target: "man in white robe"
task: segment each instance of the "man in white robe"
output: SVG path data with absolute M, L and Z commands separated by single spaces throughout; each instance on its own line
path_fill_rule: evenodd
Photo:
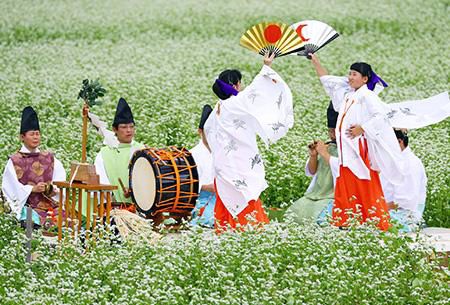
M 421 222 L 423 212 L 425 207 L 426 195 L 427 178 L 424 167 L 421 161 L 412 151 L 408 145 L 409 139 L 406 131 L 396 129 L 395 133 L 402 151 L 401 156 L 405 160 L 407 165 L 403 180 L 401 184 L 394 184 L 390 182 L 384 177 L 382 171 L 380 177 L 385 198 L 388 205 L 390 216 L 402 225 L 402 230 L 407 232 L 413 230 Z
M 205 144 L 203 128 L 204 130 L 204 125 L 212 110 L 211 106 L 205 105 L 203 108 L 198 130 L 200 140 L 198 144 L 190 150 L 195 161 L 199 177 L 199 185 L 200 193 L 195 207 L 192 213 L 192 218 L 190 225 L 194 226 L 199 225 L 212 228 L 214 225 L 214 209 L 216 200 L 214 188 L 214 177 L 213 162 L 211 153 Z

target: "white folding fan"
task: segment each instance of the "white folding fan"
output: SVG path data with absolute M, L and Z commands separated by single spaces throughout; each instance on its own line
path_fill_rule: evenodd
M 304 56 L 308 56 L 309 53 L 315 53 L 323 47 L 338 37 L 339 35 L 334 29 L 327 24 L 320 21 L 312 20 L 307 20 L 301 21 L 290 26 L 296 32 L 298 36 L 305 44 L 297 51 L 297 55 Z
M 262 22 L 250 28 L 240 39 L 240 44 L 245 47 L 262 55 L 264 55 L 267 51 L 271 53 L 275 53 L 275 57 L 283 56 L 288 54 L 297 52 L 304 44 L 304 43 L 293 29 L 286 24 L 273 22 Z

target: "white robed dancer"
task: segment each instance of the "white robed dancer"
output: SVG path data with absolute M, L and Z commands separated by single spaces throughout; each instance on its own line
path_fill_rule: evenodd
M 215 209 L 216 227 L 217 231 L 227 226 L 234 228 L 238 225 L 245 225 L 249 223 L 267 223 L 268 219 L 263 209 L 259 197 L 261 193 L 268 185 L 265 179 L 265 172 L 262 158 L 257 146 L 257 134 L 266 145 L 273 143 L 284 136 L 294 123 L 292 97 L 290 89 L 280 76 L 271 67 L 274 57 L 266 55 L 262 69 L 249 86 L 240 92 L 241 88 L 241 73 L 236 70 L 226 70 L 221 73 L 213 86 L 213 91 L 220 99 L 207 121 L 204 129 L 209 147 L 212 152 L 217 199 Z

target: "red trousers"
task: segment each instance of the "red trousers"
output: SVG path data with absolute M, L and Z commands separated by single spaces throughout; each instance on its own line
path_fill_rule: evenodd
M 360 149 L 360 154 L 370 171 L 370 180 L 364 180 L 357 178 L 349 168 L 340 166 L 340 174 L 336 181 L 335 195 L 335 199 L 332 216 L 333 216 L 333 224 L 337 226 L 348 226 L 347 220 L 350 216 L 345 211 L 350 211 L 361 214 L 360 223 L 365 222 L 370 219 L 376 221 L 378 227 L 382 230 L 387 230 L 389 227 L 389 215 L 387 206 L 382 189 L 378 173 L 370 168 L 367 150 L 367 141 L 364 148 L 360 139 L 359 151 Z
M 215 228 L 217 233 L 221 233 L 229 228 L 236 229 L 237 225 L 244 226 L 248 224 L 256 226 L 269 223 L 268 217 L 263 208 L 261 200 L 253 200 L 248 203 L 248 206 L 235 217 L 232 216 L 223 203 L 216 189 L 216 202 L 214 211 L 215 223 Z

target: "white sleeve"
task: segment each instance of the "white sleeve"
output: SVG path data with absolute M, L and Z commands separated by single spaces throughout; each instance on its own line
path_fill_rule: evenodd
M 54 165 L 53 172 L 52 181 L 66 181 L 66 173 L 64 168 L 62 164 L 58 159 L 54 158 Z M 56 192 L 55 196 L 51 197 L 56 201 L 59 202 L 59 195 L 60 193 L 59 188 L 56 188 Z
M 58 159 L 54 158 L 54 167 L 52 181 L 66 181 L 66 172 L 62 164 Z
M 394 185 L 393 200 L 400 207 L 415 212 L 417 211 L 419 204 L 424 204 L 426 195 L 426 176 L 423 175 L 424 170 L 422 164 L 414 162 L 416 160 L 412 160 L 408 164 L 411 168 L 408 174 L 404 176 L 404 180 L 402 184 L 398 185 Z
M 102 152 L 99 152 L 96 157 L 94 164 L 96 169 L 96 172 L 99 176 L 100 180 L 100 184 L 109 185 L 111 184 L 105 170 L 104 163 L 101 153 Z
M 237 95 L 232 103 L 228 103 L 228 110 L 234 115 L 243 117 L 245 122 L 250 125 L 255 132 L 259 135 L 266 145 L 274 143 L 285 135 L 294 124 L 293 103 L 291 90 L 278 73 L 269 67 L 264 65 L 260 72 L 248 87 Z
M 364 97 L 363 105 L 366 107 L 367 111 L 370 115 L 369 119 L 361 125 L 367 138 L 377 140 L 379 137 L 380 132 L 382 132 L 387 125 L 387 121 L 385 119 L 385 109 L 386 111 L 385 105 L 376 94 L 369 94 Z
M 381 172 L 379 176 L 381 184 L 385 200 L 387 203 L 395 201 L 394 200 L 394 185 L 387 180 Z
M 316 182 L 317 178 L 317 175 L 311 173 L 308 166 L 308 163 L 310 159 L 309 157 L 308 159 L 305 166 L 305 172 L 306 176 L 311 177 L 312 177 L 312 179 L 306 191 L 306 193 L 310 192 L 314 186 Z
M 306 162 L 305 169 L 305 175 L 309 177 L 312 177 L 316 175 L 312 173 L 311 173 L 309 169 L 308 163 L 309 163 L 310 158 L 308 158 Z
M 346 94 L 351 91 L 351 87 L 349 86 L 347 77 L 341 77 L 329 75 L 320 76 L 320 80 L 326 92 L 330 97 L 332 101 L 333 107 L 335 111 L 339 112 L 341 106 Z
M 29 185 L 25 185 L 19 182 L 18 178 L 11 159 L 9 159 L 5 168 L 3 175 L 2 186 L 2 190 L 10 206 L 12 211 L 18 219 L 20 217 L 22 209 L 31 193 L 33 186 Z
M 339 161 L 338 157 L 330 156 L 329 163 L 331 171 L 333 178 L 333 183 L 334 187 L 336 184 L 336 180 L 338 176 L 339 178 Z
M 364 97 L 363 103 L 367 117 L 364 118 L 365 123 L 361 125 L 364 131 L 364 135 L 368 140 L 368 147 L 370 158 L 370 165 L 373 170 L 380 171 L 389 182 L 397 185 L 402 184 L 403 176 L 407 174 L 408 170 L 406 166 L 404 158 L 402 158 L 400 149 L 397 138 L 384 113 L 385 105 L 374 92 L 369 91 Z

